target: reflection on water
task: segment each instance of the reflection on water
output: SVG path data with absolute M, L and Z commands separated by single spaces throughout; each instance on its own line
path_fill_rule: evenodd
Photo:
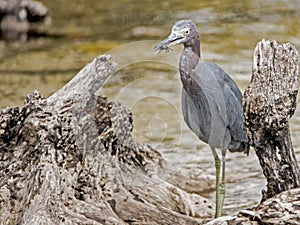
M 101 91 L 111 99 L 120 101 L 132 110 L 134 115 L 134 135 L 136 139 L 150 143 L 161 152 L 175 170 L 186 173 L 193 170 L 214 175 L 214 166 L 209 148 L 196 138 L 185 125 L 181 114 L 180 103 L 181 84 L 179 80 L 178 63 L 181 47 L 176 45 L 171 53 L 154 56 L 153 47 L 168 34 L 173 23 L 179 19 L 191 19 L 198 25 L 202 43 L 201 48 L 203 59 L 217 63 L 232 76 L 243 91 L 250 80 L 253 49 L 260 39 L 275 39 L 280 42 L 290 42 L 300 50 L 300 27 L 299 23 L 300 5 L 297 0 L 239 1 L 235 0 L 223 1 L 219 0 L 205 1 L 139 1 L 135 0 L 113 1 L 104 0 L 96 2 L 91 0 L 82 1 L 76 0 L 43 1 L 49 7 L 53 21 L 48 31 L 49 37 L 29 41 L 26 45 L 0 43 L 0 107 L 22 105 L 25 94 L 37 89 L 47 96 L 59 88 L 95 56 L 108 52 L 119 65 L 118 70 L 107 82 Z M 229 213 L 256 204 L 260 199 L 260 192 L 264 185 L 264 181 L 258 161 L 252 150 L 249 157 L 237 153 L 228 155 L 227 164 L 227 190 L 225 202 L 225 211 Z M 292 137 L 298 159 L 300 159 L 300 112 L 299 107 L 291 121 Z M 214 198 L 213 191 L 208 197 Z

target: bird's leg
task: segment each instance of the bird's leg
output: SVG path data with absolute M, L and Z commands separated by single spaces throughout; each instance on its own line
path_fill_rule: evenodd
M 220 217 L 222 212 L 222 205 L 221 192 L 220 177 L 221 167 L 221 163 L 222 163 L 215 149 L 216 148 L 211 147 L 212 152 L 214 157 L 215 162 L 216 174 L 216 208 L 215 217 Z M 222 174 L 222 180 L 223 178 L 223 172 Z M 224 199 L 224 194 L 223 197 Z
M 224 150 L 222 150 L 222 173 L 221 177 L 220 190 L 220 203 L 221 213 L 222 211 L 225 195 L 225 165 L 226 157 L 225 159 L 226 153 L 226 149 Z

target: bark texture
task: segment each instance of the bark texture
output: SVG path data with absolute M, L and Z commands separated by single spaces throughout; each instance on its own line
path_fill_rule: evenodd
M 190 194 L 168 182 L 160 175 L 163 171 L 164 161 L 161 154 L 147 145 L 135 142 L 132 138 L 132 116 L 130 111 L 118 103 L 109 101 L 103 97 L 94 95 L 95 92 L 114 71 L 117 66 L 105 55 L 96 58 L 76 75 L 67 85 L 47 99 L 36 91 L 32 94 L 27 96 L 23 109 L 11 108 L 0 110 L 0 218 L 1 224 L 101 224 L 201 224 L 204 218 L 213 217 L 213 207 L 210 202 L 196 194 Z
M 246 132 L 251 145 L 254 147 L 264 174 L 267 180 L 267 189 L 263 191 L 263 200 L 289 189 L 300 187 L 300 173 L 295 156 L 289 131 L 289 120 L 295 112 L 298 89 L 298 64 L 299 56 L 297 50 L 290 44 L 277 44 L 276 41 L 267 41 L 263 40 L 257 44 L 254 54 L 253 68 L 251 82 L 245 91 L 243 103 L 246 127 Z

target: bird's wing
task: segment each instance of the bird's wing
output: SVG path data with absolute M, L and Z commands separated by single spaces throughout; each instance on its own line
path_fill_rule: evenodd
M 232 79 L 225 71 L 216 64 L 215 63 L 207 62 L 202 62 L 207 65 L 218 82 L 219 82 L 220 86 L 226 85 L 233 93 L 236 98 L 242 103 L 242 94 L 235 82 Z
M 233 138 L 233 140 L 242 141 L 246 140 L 243 128 L 244 120 L 242 110 L 242 95 L 239 89 L 235 83 L 226 72 L 214 63 L 204 62 L 199 62 L 199 63 L 194 70 L 194 76 L 203 92 L 208 100 L 211 113 L 211 132 L 218 135 L 210 135 L 216 140 L 212 140 L 212 142 L 220 142 L 223 137 L 222 143 L 223 146 L 229 144 Z

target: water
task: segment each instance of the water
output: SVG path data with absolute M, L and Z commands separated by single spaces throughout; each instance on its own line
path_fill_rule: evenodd
M 275 39 L 280 42 L 291 42 L 299 51 L 300 47 L 300 0 L 237 1 L 233 0 L 223 1 L 219 0 L 205 1 L 139 1 L 135 0 L 112 1 L 105 0 L 96 2 L 91 0 L 83 1 L 75 0 L 54 0 L 43 2 L 49 7 L 53 22 L 47 29 L 48 37 L 31 39 L 25 45 L 0 43 L 0 107 L 22 105 L 25 95 L 38 88 L 46 97 L 61 87 L 87 63 L 100 54 L 109 53 L 119 65 L 118 70 L 105 84 L 101 92 L 112 100 L 120 101 L 134 112 L 134 135 L 135 139 L 149 143 L 161 152 L 174 170 L 187 175 L 192 172 L 215 175 L 213 161 L 209 148 L 197 139 L 184 124 L 180 107 L 180 94 L 181 86 L 178 73 L 178 63 L 181 47 L 176 45 L 170 53 L 154 56 L 153 47 L 168 34 L 173 23 L 180 19 L 192 19 L 200 30 L 202 55 L 205 60 L 215 62 L 231 75 L 243 91 L 248 84 L 250 79 L 253 51 L 257 42 L 262 39 Z M 227 185 L 225 204 L 225 212 L 234 213 L 239 209 L 257 204 L 261 197 L 260 193 L 265 184 L 258 161 L 252 150 L 249 157 L 238 154 L 228 154 L 226 167 Z M 298 159 L 300 159 L 300 112 L 298 108 L 291 122 L 292 138 Z M 204 193 L 213 200 L 214 192 Z

